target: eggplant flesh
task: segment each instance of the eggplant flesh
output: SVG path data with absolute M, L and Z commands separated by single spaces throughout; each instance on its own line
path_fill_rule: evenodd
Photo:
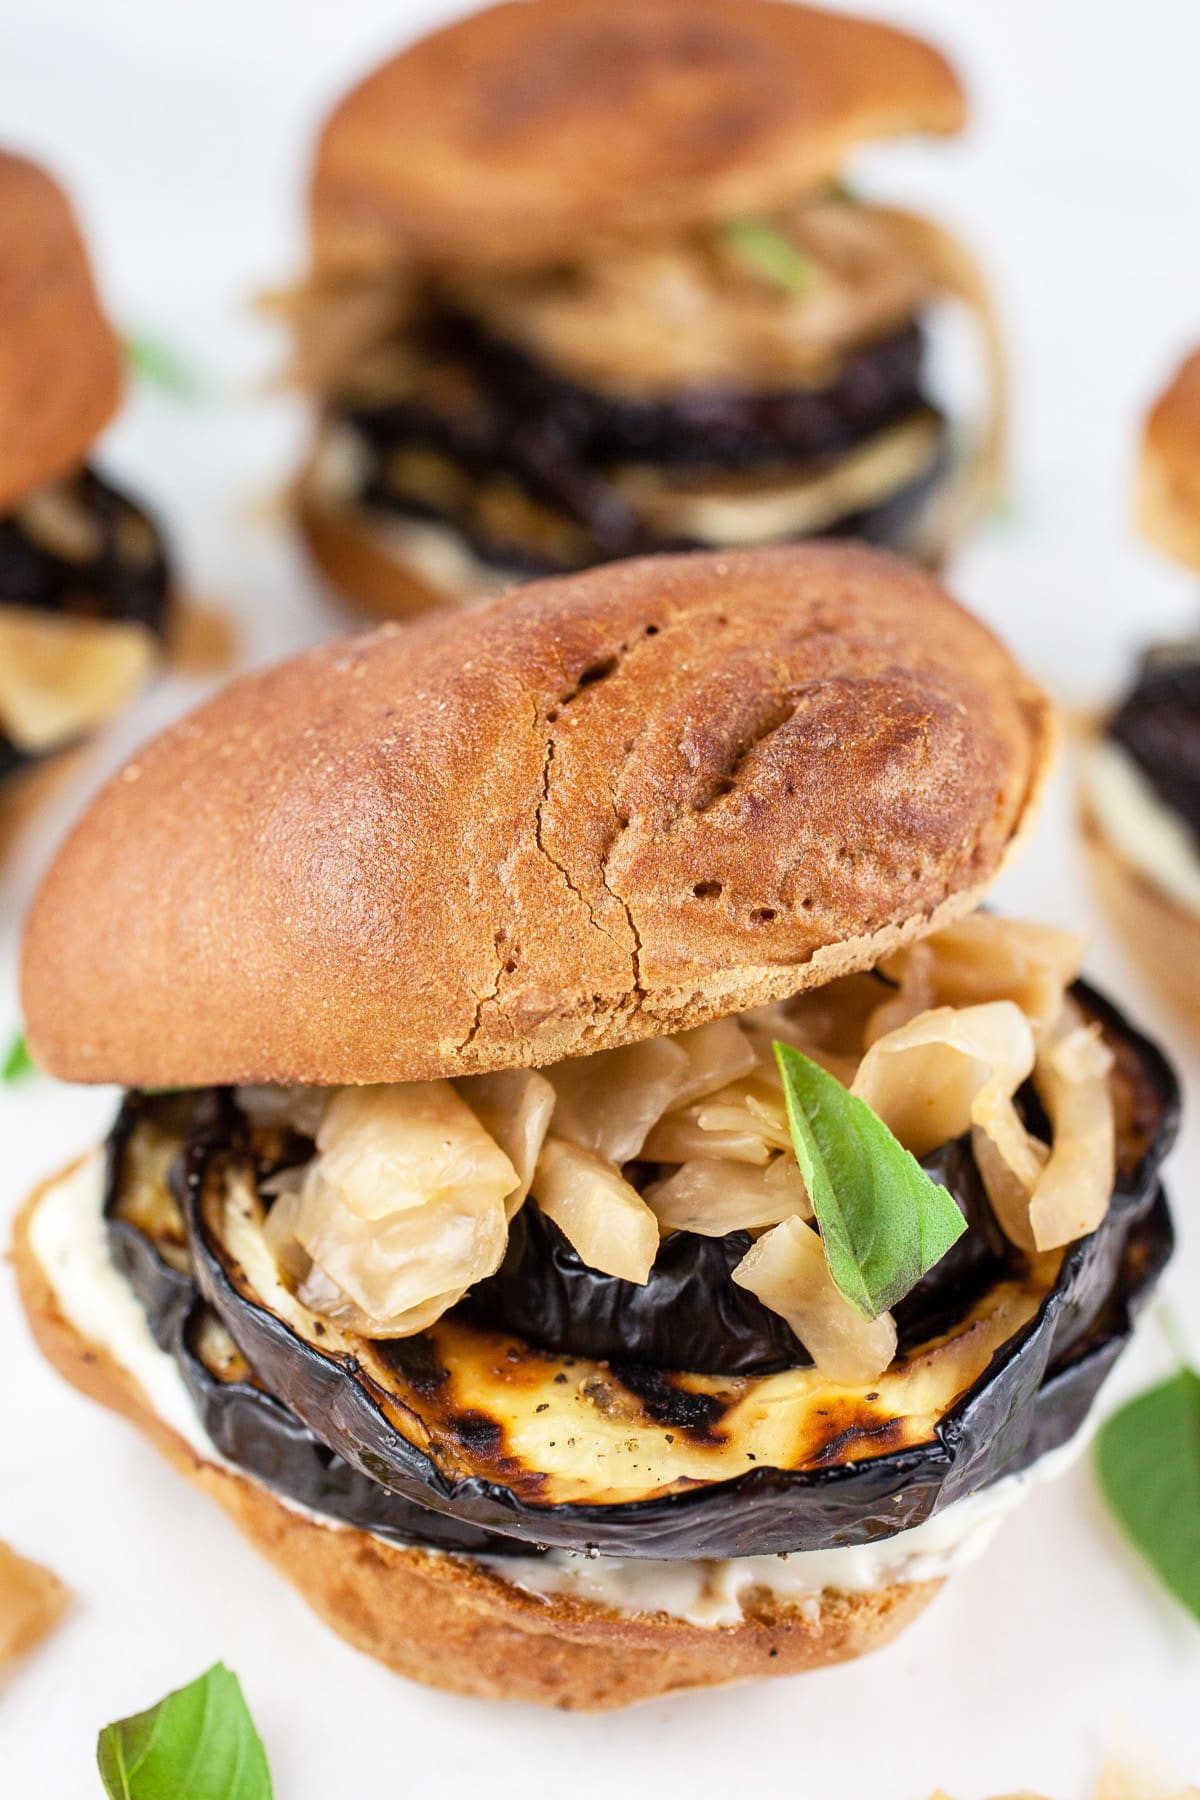
M 201 1289 L 261 1380 L 328 1445 L 377 1482 L 423 1505 L 525 1542 L 636 1557 L 720 1557 L 800 1551 L 869 1542 L 923 1521 L 942 1507 L 1030 1463 L 1073 1436 L 1172 1249 L 1172 1228 L 1157 1173 L 1177 1125 L 1179 1091 L 1161 1054 L 1092 991 L 1077 985 L 1075 997 L 1100 1024 L 1116 1058 L 1120 1157 L 1109 1216 L 1095 1233 L 1068 1248 L 1036 1305 L 923 1437 L 906 1437 L 895 1417 L 871 1412 L 869 1394 L 846 1406 L 821 1454 L 803 1466 L 759 1465 L 743 1469 L 704 1480 L 679 1480 L 617 1502 L 556 1500 L 554 1483 L 488 1409 L 461 1404 L 443 1359 L 446 1343 L 471 1343 L 471 1328 L 448 1315 L 448 1329 L 383 1346 L 335 1333 L 307 1335 L 265 1301 L 228 1243 L 227 1176 L 239 1166 L 237 1145 L 199 1137 L 190 1145 L 183 1189 L 190 1244 Z M 730 1393 L 740 1405 L 754 1384 L 738 1378 L 725 1387 L 652 1369 L 622 1367 L 547 1356 L 512 1338 L 482 1333 L 474 1353 L 490 1361 L 491 1392 L 513 1390 L 514 1415 L 527 1425 L 534 1385 L 560 1381 L 589 1404 L 578 1414 L 581 1464 L 599 1465 L 600 1445 L 588 1434 L 633 1393 L 661 1440 L 722 1449 Z M 901 1379 L 915 1356 L 893 1365 Z
M 923 392 L 924 335 L 918 322 L 851 353 L 839 375 L 825 387 L 746 392 L 723 384 L 701 385 L 667 400 L 623 398 L 590 390 L 555 373 L 535 357 L 460 315 L 441 314 L 430 320 L 418 343 L 419 377 L 386 397 L 365 402 L 349 390 L 330 399 L 330 417 L 348 423 L 366 451 L 356 502 L 377 512 L 438 520 L 454 529 L 482 560 L 524 575 L 555 574 L 610 558 L 699 547 L 689 539 L 664 536 L 641 521 L 611 478 L 614 467 L 632 462 L 670 469 L 702 468 L 713 473 L 762 469 L 767 479 L 783 470 L 826 466 L 905 419 L 928 419 L 937 426 L 938 448 L 927 468 L 872 504 L 838 519 L 820 532 L 902 547 L 948 469 L 947 426 Z M 496 506 L 479 504 L 478 495 L 514 488 L 552 520 L 549 534 L 498 525 Z M 427 476 L 429 458 L 445 466 L 448 496 L 433 500 Z M 425 470 L 415 486 L 395 477 L 396 462 L 416 456 Z
M 123 1108 L 110 1140 L 105 1215 L 110 1254 L 139 1300 L 156 1343 L 173 1358 L 188 1389 L 202 1427 L 218 1452 L 229 1462 L 282 1497 L 320 1515 L 408 1547 L 426 1547 L 478 1555 L 537 1554 L 533 1547 L 431 1509 L 388 1489 L 330 1449 L 278 1399 L 263 1387 L 239 1355 L 214 1358 L 211 1345 L 225 1332 L 203 1300 L 190 1267 L 180 1267 L 171 1250 L 184 1233 L 182 1213 L 165 1205 L 154 1229 L 131 1219 L 122 1205 L 122 1163 L 145 1109 L 134 1096 Z
M 85 465 L 69 482 L 72 498 L 96 528 L 99 549 L 87 563 L 73 562 L 33 538 L 17 513 L 0 516 L 0 605 L 141 623 L 161 639 L 166 632 L 170 574 L 160 534 L 150 517 L 134 501 Z M 39 760 L 41 755 L 21 748 L 0 729 L 0 781 Z M 131 561 L 122 545 L 132 526 L 142 536 L 148 551 L 140 562 Z

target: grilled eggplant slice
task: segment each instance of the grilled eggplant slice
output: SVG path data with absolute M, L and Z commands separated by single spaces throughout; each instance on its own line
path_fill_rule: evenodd
M 631 1556 L 737 1556 L 867 1542 L 920 1522 L 940 1507 L 1022 1466 L 1072 1436 L 1171 1247 L 1170 1220 L 1156 1178 L 1177 1122 L 1178 1090 L 1166 1061 L 1100 997 L 1079 986 L 1075 998 L 1099 1021 L 1115 1057 L 1120 1170 L 1109 1215 L 1092 1236 L 991 1285 L 949 1332 L 904 1353 L 870 1393 L 827 1386 L 808 1368 L 757 1377 L 716 1377 L 550 1354 L 452 1312 L 421 1337 L 381 1345 L 351 1336 L 313 1317 L 282 1287 L 261 1235 L 262 1208 L 252 1163 L 233 1126 L 192 1138 L 185 1169 L 188 1229 L 201 1287 L 260 1379 L 329 1445 L 381 1484 L 426 1506 L 531 1542 Z
M 163 1112 L 180 1114 L 179 1102 L 147 1106 L 140 1095 L 127 1099 L 109 1141 L 105 1211 L 110 1252 L 140 1301 L 156 1343 L 173 1357 L 187 1386 L 205 1434 L 228 1461 L 280 1495 L 319 1514 L 406 1546 L 430 1547 L 472 1554 L 536 1554 L 532 1547 L 434 1511 L 384 1487 L 331 1450 L 258 1381 L 221 1323 L 202 1299 L 187 1258 L 185 1224 L 173 1193 L 153 1176 L 166 1146 L 175 1155 L 179 1145 L 163 1129 Z
M 811 1357 L 784 1320 L 730 1278 L 753 1241 L 747 1232 L 732 1232 L 718 1239 L 678 1230 L 663 1240 L 646 1284 L 640 1285 L 602 1274 L 587 1265 L 554 1222 L 534 1204 L 524 1207 L 510 1225 L 508 1251 L 498 1272 L 475 1288 L 463 1307 L 465 1316 L 545 1350 L 585 1358 L 720 1375 L 769 1374 L 811 1365 Z M 998 1280 L 1023 1268 L 1024 1260 L 1005 1240 L 991 1213 L 967 1138 L 944 1146 L 922 1162 L 928 1173 L 954 1195 L 970 1227 L 945 1258 L 921 1280 L 896 1311 L 900 1348 L 908 1351 L 953 1324 Z
M 32 498 L 16 511 L 0 517 L 0 606 L 139 624 L 162 640 L 168 625 L 170 573 L 161 535 L 155 522 L 134 500 L 85 465 L 74 476 Z M 0 781 L 38 761 L 44 753 L 16 742 L 0 729 Z
M 448 314 L 431 321 L 415 355 L 382 358 L 392 377 L 377 394 L 378 372 L 369 373 L 364 396 L 356 398 L 353 381 L 328 406 L 331 426 L 351 429 L 362 469 L 353 499 L 379 514 L 433 519 L 453 527 L 479 558 L 522 575 L 554 574 L 602 559 L 697 546 L 694 537 L 653 527 L 629 503 L 614 472 L 627 463 L 676 473 L 702 466 L 711 481 L 728 472 L 755 471 L 765 484 L 836 465 L 839 458 L 905 421 L 925 423 L 935 443 L 922 465 L 872 502 L 827 521 L 815 535 L 850 535 L 885 544 L 903 544 L 948 470 L 946 423 L 922 394 L 923 331 L 916 322 L 853 352 L 834 381 L 823 387 L 746 391 L 722 385 L 695 388 L 668 399 L 620 398 L 581 387 L 462 315 Z

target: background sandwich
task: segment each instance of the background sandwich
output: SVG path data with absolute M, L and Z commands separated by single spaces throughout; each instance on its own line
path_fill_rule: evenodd
M 937 300 L 956 293 L 982 313 L 994 386 L 1000 360 L 979 276 L 963 250 L 928 221 L 854 197 L 839 180 L 847 152 L 875 137 L 961 129 L 965 103 L 955 74 L 933 48 L 889 27 L 776 0 L 543 0 L 499 5 L 438 30 L 376 70 L 337 106 L 318 143 L 311 190 L 312 270 L 286 307 L 296 336 L 296 374 L 319 406 L 316 447 L 297 494 L 301 526 L 333 582 L 371 609 L 391 616 L 629 554 L 849 534 L 938 562 L 986 489 L 996 452 L 992 425 L 962 461 L 925 380 L 926 323 Z
M 1117 706 L 1084 738 L 1080 757 L 1082 825 L 1090 869 L 1106 908 L 1148 977 L 1175 1008 L 1200 1025 L 1200 632 L 1153 646 L 1144 652 L 1135 677 Z M 1144 531 L 1163 551 L 1200 571 L 1200 353 L 1186 359 L 1149 413 L 1143 434 L 1138 471 L 1138 517 Z
M 1047 701 L 984 628 L 916 570 L 850 546 L 640 560 L 319 650 L 243 681 L 149 746 L 87 813 L 52 868 L 28 923 L 23 988 L 32 1049 L 58 1075 L 130 1088 L 107 1147 L 35 1194 L 17 1228 L 17 1275 L 37 1340 L 75 1385 L 128 1415 L 223 1504 L 337 1630 L 400 1672 L 458 1691 L 590 1707 L 850 1657 L 891 1638 L 1074 1438 L 1171 1246 L 1157 1170 L 1176 1126 L 1174 1080 L 1158 1053 L 1077 976 L 1075 935 L 973 912 L 1034 811 L 1054 736 Z
M 94 439 L 120 403 L 122 350 L 100 307 L 83 243 L 67 199 L 49 175 L 26 160 L 0 152 L 0 562 L 0 803 L 12 805 L 15 776 L 27 774 L 107 721 L 130 700 L 160 655 L 168 608 L 169 573 L 159 530 L 140 505 L 102 478 L 86 461 Z

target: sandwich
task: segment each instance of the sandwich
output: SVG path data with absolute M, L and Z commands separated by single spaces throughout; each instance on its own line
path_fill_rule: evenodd
M 122 349 L 102 310 L 70 202 L 45 170 L 0 151 L 0 566 L 0 803 L 9 804 L 54 757 L 85 739 L 124 708 L 147 677 L 160 655 L 168 610 L 168 568 L 159 529 L 140 504 L 99 474 L 88 461 L 93 441 L 119 405 L 122 381 Z
M 107 1143 L 40 1187 L 16 1226 L 16 1273 L 35 1338 L 70 1382 L 127 1417 L 216 1500 L 337 1632 L 402 1675 L 464 1693 L 591 1709 L 854 1657 L 893 1638 L 1034 1484 L 1066 1459 L 1172 1245 L 1158 1169 L 1176 1128 L 1177 1088 L 1160 1053 L 1079 975 L 1077 935 L 977 910 L 1036 808 L 1054 736 L 1048 701 L 991 635 L 921 571 L 861 545 L 815 545 L 620 563 L 326 646 L 236 684 L 144 749 L 85 815 L 50 870 L 30 916 L 22 960 L 27 1030 L 38 1062 L 65 1079 L 126 1088 Z
M 1200 1024 L 1200 629 L 1148 647 L 1141 655 L 1136 672 L 1116 704 L 1082 731 L 1078 757 L 1082 834 L 1095 886 L 1112 920 L 1156 991 L 1193 1023 Z M 1200 354 L 1198 350 L 1183 363 L 1148 415 L 1143 435 L 1138 474 L 1138 518 L 1147 537 L 1175 560 L 1200 571 Z
M 316 403 L 315 443 L 295 496 L 300 526 L 317 561 L 339 589 L 385 617 L 490 594 L 512 583 L 644 553 L 753 546 L 827 535 L 861 537 L 936 565 L 976 511 L 996 471 L 999 349 L 983 283 L 968 254 L 930 221 L 854 194 L 841 179 L 846 156 L 864 142 L 907 133 L 957 133 L 966 108 L 957 76 L 934 48 L 890 27 L 777 0 L 509 0 L 437 30 L 375 70 L 337 105 L 318 142 L 310 192 L 311 264 L 301 287 L 281 302 L 294 335 L 294 378 Z M 992 421 L 967 430 L 961 455 L 926 375 L 928 328 L 940 302 L 957 296 L 976 311 L 990 371 Z

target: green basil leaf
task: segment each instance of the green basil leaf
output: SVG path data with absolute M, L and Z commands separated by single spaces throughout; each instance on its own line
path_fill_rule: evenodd
M 820 281 L 820 267 L 781 231 L 766 221 L 752 218 L 743 218 L 726 222 L 721 228 L 720 235 L 723 242 L 746 267 L 791 294 L 803 295 Z
M 1128 1538 L 1172 1594 L 1200 1621 L 1200 1373 L 1185 1367 L 1169 1379 L 1129 1401 L 1106 1421 L 1097 1435 L 1094 1454 L 1096 1473 L 1108 1506 Z
M 793 1048 L 778 1042 L 773 1046 L 783 1081 L 789 1123 L 799 1165 L 813 1206 L 830 1272 L 842 1294 L 866 1320 L 874 1319 L 900 1301 L 941 1258 L 967 1227 L 953 1196 L 933 1181 L 875 1113 L 822 1068 Z
M 195 369 L 184 355 L 157 336 L 141 332 L 127 334 L 124 343 L 126 360 L 137 377 L 181 400 L 192 401 L 199 397 L 203 385 Z
M 248 1712 L 237 1677 L 219 1662 L 190 1684 L 171 1693 L 149 1710 L 105 1727 L 98 1736 L 97 1761 L 105 1789 L 111 1800 L 271 1800 L 273 1789 L 263 1746 Z
M 0 1070 L 0 1079 L 6 1084 L 15 1084 L 32 1076 L 38 1072 L 27 1045 L 26 1039 L 22 1033 L 17 1032 L 11 1041 Z

